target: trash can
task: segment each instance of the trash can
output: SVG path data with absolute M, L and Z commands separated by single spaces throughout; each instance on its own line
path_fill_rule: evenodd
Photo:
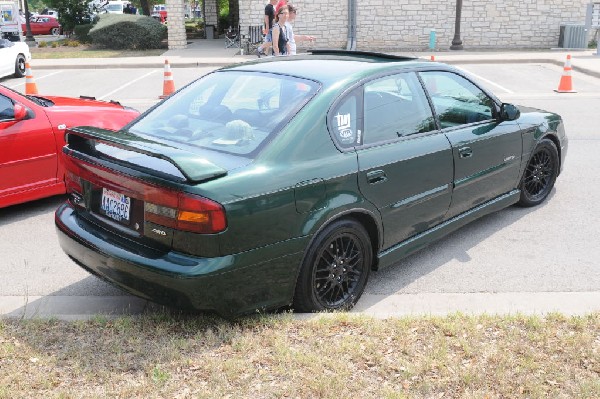
M 208 39 L 215 39 L 215 25 L 205 25 L 205 38 Z

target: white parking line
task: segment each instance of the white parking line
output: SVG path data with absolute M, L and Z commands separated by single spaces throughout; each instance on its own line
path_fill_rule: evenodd
M 103 100 L 115 93 L 123 89 L 128 86 L 132 85 L 134 83 L 147 77 L 152 74 L 156 73 L 160 70 L 154 70 L 152 71 L 147 73 L 129 82 L 110 92 L 98 98 L 99 100 Z
M 64 72 L 62 71 L 57 71 L 41 76 L 37 77 L 37 79 L 34 75 L 34 79 L 35 81 L 39 80 Z M 21 83 L 8 87 L 12 89 L 25 85 L 25 79 L 23 78 Z
M 494 82 L 484 78 L 470 71 L 468 71 L 469 74 L 477 79 L 487 83 L 496 87 L 510 94 L 514 94 L 514 92 Z

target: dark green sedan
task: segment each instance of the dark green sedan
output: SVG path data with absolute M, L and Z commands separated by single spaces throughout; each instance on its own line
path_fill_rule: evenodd
M 62 248 L 79 266 L 137 296 L 174 307 L 214 311 L 228 317 L 292 305 L 296 311 L 317 311 L 350 308 L 362 295 L 370 272 L 395 263 L 470 221 L 513 204 L 533 207 L 547 198 L 563 166 L 568 143 L 559 114 L 503 103 L 459 70 L 447 65 L 375 53 L 322 50 L 299 56 L 274 58 L 222 68 L 189 84 L 117 132 L 88 127 L 69 129 L 64 150 L 69 198 L 55 213 L 58 235 Z

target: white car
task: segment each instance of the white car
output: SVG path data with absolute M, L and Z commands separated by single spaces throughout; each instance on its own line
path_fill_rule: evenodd
M 29 62 L 31 59 L 31 54 L 28 45 L 23 42 L 13 42 L 6 39 L 0 39 L 0 77 L 11 75 L 17 77 L 21 77 L 25 76 L 25 62 Z

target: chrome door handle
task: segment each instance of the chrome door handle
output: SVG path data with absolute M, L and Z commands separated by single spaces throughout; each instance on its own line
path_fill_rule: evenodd
M 461 158 L 467 158 L 472 156 L 473 154 L 472 149 L 469 147 L 463 147 L 458 150 L 459 156 Z
M 387 180 L 387 176 L 383 170 L 374 170 L 376 171 L 371 171 L 366 174 L 367 180 L 370 184 L 375 184 L 383 182 Z

